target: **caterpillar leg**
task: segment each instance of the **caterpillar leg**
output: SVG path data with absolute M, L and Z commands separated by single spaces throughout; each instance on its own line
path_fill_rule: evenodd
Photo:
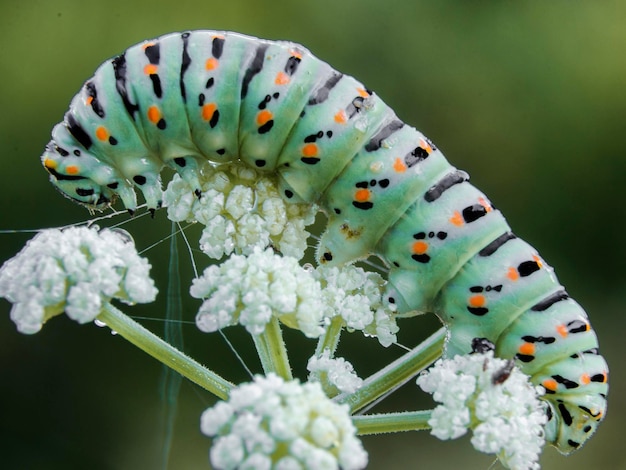
M 168 165 L 178 173 L 182 178 L 186 182 L 190 185 L 197 197 L 201 197 L 201 185 L 198 176 L 200 173 L 200 166 L 197 159 L 191 156 L 187 157 L 178 157 L 168 161 Z

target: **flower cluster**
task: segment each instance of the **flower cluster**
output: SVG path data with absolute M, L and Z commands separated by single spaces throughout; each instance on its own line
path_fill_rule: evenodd
M 214 265 L 207 268 L 201 277 L 194 280 L 189 292 L 193 297 L 206 299 L 201 306 L 196 318 L 196 323 L 199 329 L 206 332 L 213 332 L 230 325 L 240 323 L 252 334 L 260 334 L 274 315 L 287 326 L 301 330 L 307 337 L 318 337 L 325 331 L 322 327 L 323 317 L 322 295 L 320 286 L 310 273 L 302 268 L 295 258 L 279 256 L 270 249 L 263 251 L 257 247 L 250 256 L 234 255 L 219 266 Z
M 334 396 L 339 392 L 346 393 L 353 393 L 362 386 L 363 380 L 357 376 L 351 363 L 342 358 L 331 358 L 328 349 L 319 356 L 313 356 L 308 360 L 307 369 L 310 373 L 309 378 L 323 383 L 327 382 L 336 389 L 331 391 Z
M 201 419 L 201 431 L 214 439 L 210 454 L 212 466 L 221 469 L 277 469 L 281 470 L 312 469 L 337 469 L 354 470 L 364 468 L 367 464 L 367 455 L 356 435 L 356 430 L 351 421 L 347 406 L 334 403 L 324 395 L 319 384 L 314 382 L 302 384 L 297 381 L 287 382 L 271 373 L 268 377 L 256 376 L 253 382 L 240 385 L 231 391 L 228 401 L 219 402 L 204 412 Z
M 547 420 L 544 404 L 538 398 L 542 388 L 532 386 L 528 381 L 528 377 L 514 367 L 509 373 L 509 361 L 493 357 L 493 351 L 483 354 L 457 356 L 448 360 L 440 360 L 430 369 L 419 376 L 416 383 L 426 392 L 432 393 L 435 400 L 441 404 L 436 407 L 428 423 L 432 428 L 432 434 L 441 439 L 455 439 L 465 434 L 470 427 L 473 431 L 472 444 L 479 451 L 496 454 L 504 466 L 516 469 L 538 469 L 538 457 L 544 444 L 544 426 Z
M 56 229 L 44 230 L 37 235 L 13 258 L 5 263 L 0 270 L 0 295 L 14 304 L 11 311 L 11 318 L 20 332 L 28 334 L 37 333 L 48 319 L 65 311 L 69 317 L 81 323 L 93 321 L 100 312 L 104 304 L 112 298 L 116 298 L 128 304 L 152 302 L 158 293 L 149 275 L 150 267 L 147 261 L 139 256 L 129 235 L 119 230 L 113 230 L 82 227 L 71 227 L 63 230 Z
M 202 196 L 197 198 L 192 187 L 176 174 L 164 193 L 164 204 L 167 208 L 169 219 L 173 221 L 196 221 L 205 226 L 200 241 L 201 248 L 210 258 L 219 259 L 232 253 L 243 254 L 250 254 L 255 247 L 265 248 L 271 245 L 287 256 L 292 256 L 298 259 L 302 257 L 307 246 L 306 241 L 309 234 L 304 228 L 313 222 L 318 208 L 304 204 L 288 204 L 279 196 L 275 179 L 268 175 L 263 175 L 239 162 L 235 162 L 216 166 L 207 163 L 201 171 Z
M 372 272 L 367 272 L 361 268 L 350 265 L 340 267 L 318 267 L 315 273 L 322 286 L 325 308 L 324 316 L 330 318 L 340 314 L 348 330 L 361 330 L 367 335 L 377 337 L 382 346 L 387 347 L 396 341 L 396 334 L 399 330 L 394 314 L 395 306 L 384 302 L 382 293 L 385 281 L 379 274 Z

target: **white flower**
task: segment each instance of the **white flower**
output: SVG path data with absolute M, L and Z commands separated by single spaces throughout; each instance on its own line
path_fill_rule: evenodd
M 470 427 L 473 433 L 471 441 L 475 448 L 483 452 L 496 454 L 505 467 L 515 469 L 539 469 L 538 458 L 544 444 L 544 426 L 547 421 L 544 404 L 538 398 L 542 392 L 541 388 L 533 386 L 519 369 L 513 368 L 509 376 L 498 377 L 511 366 L 508 361 L 494 357 L 492 351 L 485 354 L 472 354 L 439 361 L 430 369 L 422 373 L 416 383 L 425 391 L 433 394 L 433 398 L 440 403 L 433 411 L 429 423 L 432 429 L 432 434 L 441 439 L 455 439 L 465 434 Z
M 313 356 L 308 360 L 307 368 L 310 373 L 309 380 L 313 379 L 322 382 L 326 380 L 340 392 L 347 393 L 353 393 L 362 386 L 363 380 L 357 376 L 351 363 L 342 358 L 330 358 L 330 352 L 326 349 L 321 356 Z
M 348 406 L 334 403 L 323 393 L 319 384 L 311 382 L 302 384 L 297 381 L 286 382 L 273 373 L 266 377 L 256 376 L 253 382 L 240 385 L 232 390 L 228 401 L 219 403 L 203 412 L 201 420 L 201 431 L 214 439 L 210 454 L 211 464 L 217 469 L 257 469 L 302 470 L 334 469 L 357 470 L 367 466 L 367 455 L 356 435 L 356 430 L 350 418 Z
M 206 332 L 212 332 L 227 326 L 240 323 L 252 334 L 260 334 L 274 315 L 287 326 L 301 330 L 307 337 L 319 337 L 323 332 L 322 323 L 323 306 L 321 302 L 322 295 L 320 286 L 311 273 L 300 266 L 295 258 L 279 256 L 270 249 L 262 251 L 257 247 L 250 256 L 234 255 L 220 265 L 207 268 L 201 277 L 193 281 L 190 292 L 193 297 L 205 299 L 196 317 L 196 323 L 199 329 Z
M 385 302 L 382 294 L 385 281 L 379 274 L 365 271 L 361 268 L 350 265 L 340 267 L 327 267 L 321 266 L 315 269 L 315 276 L 319 279 L 323 289 L 324 301 L 326 306 L 325 315 L 328 319 L 340 314 L 348 330 L 361 330 L 368 336 L 376 336 L 383 347 L 387 347 L 396 341 L 396 334 L 399 329 L 394 316 L 395 307 Z
M 118 230 L 113 230 L 82 227 L 71 227 L 63 230 L 56 229 L 44 230 L 30 240 L 18 255 L 6 262 L 0 270 L 0 295 L 13 303 L 11 317 L 20 332 L 29 334 L 36 333 L 48 319 L 65 311 L 69 317 L 81 323 L 92 322 L 100 312 L 104 304 L 115 298 L 129 304 L 151 302 L 156 297 L 157 291 L 149 274 L 150 266 L 147 261 L 139 256 L 130 237 Z
M 265 248 L 272 244 L 286 255 L 301 259 L 307 246 L 306 241 L 309 235 L 305 228 L 313 222 L 317 207 L 305 204 L 288 204 L 279 196 L 276 176 L 261 174 L 239 162 L 218 165 L 206 164 L 200 173 L 202 192 L 201 198 L 195 196 L 192 189 L 179 175 L 175 175 L 164 193 L 164 204 L 167 208 L 169 218 L 174 221 L 197 221 L 205 226 L 200 243 L 201 248 L 210 258 L 219 259 L 234 252 L 238 254 L 250 254 L 255 247 Z

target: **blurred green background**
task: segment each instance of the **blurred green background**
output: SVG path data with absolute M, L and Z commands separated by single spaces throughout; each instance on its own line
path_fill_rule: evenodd
M 568 459 L 547 448 L 541 461 L 545 469 L 626 468 L 621 439 L 626 418 L 622 343 L 625 329 L 624 178 L 626 174 L 626 2 L 541 2 L 338 0 L 297 1 L 125 0 L 94 1 L 78 0 L 3 0 L 0 4 L 0 159 L 0 230 L 60 226 L 88 218 L 87 212 L 54 192 L 38 160 L 53 125 L 60 120 L 74 94 L 101 62 L 143 39 L 186 29 L 227 29 L 270 39 L 289 39 L 300 43 L 341 71 L 355 76 L 384 98 L 402 119 L 425 132 L 454 164 L 472 174 L 472 179 L 507 217 L 515 232 L 540 250 L 569 291 L 588 310 L 612 372 L 608 418 L 584 449 Z M 124 341 L 93 325 L 79 326 L 63 318 L 53 320 L 34 337 L 18 334 L 9 319 L 9 303 L 0 300 L 0 433 L 0 467 L 8 469 L 161 469 L 162 405 L 159 399 L 160 365 Z M 441 443 L 424 432 L 366 438 L 372 468 L 488 469 L 493 458 L 473 452 L 468 440 Z M 208 440 L 198 433 L 199 413 L 213 401 L 209 395 L 186 382 L 182 388 L 169 468 L 180 469 L 208 468 Z M 218 335 L 202 335 L 185 326 L 186 351 L 236 382 L 246 379 L 244 371 Z M 341 344 L 343 354 L 354 361 L 363 377 L 401 352 L 397 347 L 380 352 L 373 341 L 348 334 Z M 126 226 L 142 249 L 161 239 L 170 229 L 163 213 L 154 220 L 136 219 Z M 401 342 L 412 346 L 436 328 L 436 319 L 423 317 L 405 322 Z M 165 291 L 168 249 L 166 243 L 147 252 L 160 290 Z M 304 361 L 314 344 L 291 333 L 287 336 L 297 375 L 304 376 Z M 430 406 L 427 400 L 418 401 L 406 389 L 377 409 L 415 409 Z M 0 262 L 18 252 L 30 234 L 0 234 Z M 250 359 L 250 340 L 238 330 L 228 332 L 239 351 Z M 144 308 L 124 309 L 132 314 L 163 317 L 163 302 Z M 192 320 L 197 303 L 185 304 L 187 318 Z M 164 323 L 156 321 L 145 324 L 160 333 Z M 185 264 L 186 283 L 192 275 Z

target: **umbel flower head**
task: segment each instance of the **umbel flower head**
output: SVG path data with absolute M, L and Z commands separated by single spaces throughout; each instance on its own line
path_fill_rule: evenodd
M 528 377 L 516 368 L 511 369 L 509 361 L 497 358 L 490 351 L 484 354 L 458 355 L 451 359 L 440 360 L 430 369 L 422 373 L 416 382 L 425 392 L 432 393 L 434 400 L 441 403 L 434 410 L 428 423 L 432 429 L 431 433 L 442 440 L 459 438 L 472 428 L 472 445 L 479 451 L 495 454 L 505 467 L 518 470 L 539 468 L 538 457 L 544 444 L 544 426 L 547 421 L 544 403 L 538 399 L 542 389 L 529 383 Z
M 323 302 L 325 307 L 324 316 L 329 319 L 339 315 L 348 330 L 361 330 L 367 336 L 375 336 L 383 347 L 387 347 L 397 341 L 396 333 L 400 330 L 396 323 L 395 312 L 395 306 L 383 300 L 383 292 L 386 281 L 378 273 L 366 271 L 353 265 L 347 265 L 340 267 L 331 267 L 319 266 L 314 272 L 315 277 L 319 280 L 322 287 Z
M 341 393 L 353 393 L 362 386 L 363 380 L 357 376 L 351 363 L 343 358 L 336 358 L 330 357 L 330 352 L 326 350 L 319 356 L 312 356 L 307 363 L 307 368 L 310 372 L 309 376 L 309 380 L 314 380 L 319 382 L 326 381 L 334 388 L 330 391 L 334 395 Z
M 265 248 L 271 244 L 284 254 L 298 259 L 302 257 L 307 246 L 306 241 L 309 234 L 304 228 L 314 222 L 317 207 L 305 204 L 288 204 L 280 197 L 276 183 L 276 178 L 259 173 L 239 161 L 215 166 L 207 163 L 200 173 L 202 195 L 199 199 L 193 192 L 192 187 L 176 174 L 164 193 L 164 204 L 167 208 L 169 219 L 173 221 L 196 221 L 205 226 L 200 241 L 201 248 L 210 258 L 221 259 L 224 255 L 237 254 L 250 254 L 255 247 Z
M 300 383 L 296 380 L 287 382 L 272 373 L 268 377 L 256 376 L 253 382 L 240 385 L 231 391 L 229 399 L 218 403 L 204 412 L 201 419 L 201 431 L 214 439 L 210 454 L 211 464 L 217 469 L 268 469 L 287 470 L 308 469 L 312 470 L 331 469 L 357 470 L 367 466 L 367 455 L 356 435 L 356 430 L 349 416 L 348 406 L 336 404 L 326 397 L 318 382 Z
M 28 334 L 37 333 L 48 319 L 65 311 L 69 317 L 81 323 L 92 322 L 100 312 L 104 304 L 114 298 L 129 304 L 151 302 L 156 298 L 157 290 L 149 276 L 150 264 L 139 256 L 129 235 L 123 231 L 82 227 L 71 227 L 62 230 L 58 229 L 44 230 L 34 237 L 16 256 L 5 263 L 0 270 L 0 295 L 13 303 L 11 318 L 20 332 Z
M 295 258 L 277 255 L 270 249 L 262 251 L 257 247 L 250 256 L 234 255 L 219 266 L 213 265 L 207 268 L 201 277 L 194 280 L 190 290 L 193 297 L 206 299 L 201 306 L 196 318 L 196 323 L 199 329 L 206 332 L 212 332 L 227 326 L 240 323 L 252 334 L 261 334 L 273 315 L 288 326 L 299 329 L 308 337 L 317 337 L 322 334 L 323 310 L 321 300 L 321 289 L 319 284 L 310 273 L 302 268 Z

